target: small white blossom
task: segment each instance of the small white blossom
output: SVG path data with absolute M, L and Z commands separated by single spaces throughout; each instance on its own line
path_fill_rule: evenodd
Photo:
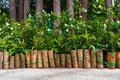
M 66 29 L 66 32 L 69 32 L 69 29 Z
M 69 18 L 70 22 L 72 19 L 73 18 Z
M 85 9 L 84 12 L 87 12 L 87 9 Z
M 105 23 L 104 24 L 104 29 L 106 32 L 106 27 L 107 27 Z
M 18 25 L 20 25 L 19 22 Z
M 12 30 L 13 30 L 13 27 L 9 28 Z
M 42 12 L 45 12 L 45 10 L 42 10 Z
M 2 28 L 0 28 L 0 31 L 2 31 Z
M 50 16 L 50 14 L 47 15 Z
M 117 5 L 117 7 L 120 7 L 120 5 Z
M 120 23 L 120 21 L 117 21 L 117 23 Z
M 64 25 L 67 26 L 66 22 Z
M 13 35 L 13 33 L 10 34 Z
M 7 21 L 6 23 L 7 27 L 9 24 Z
M 102 6 L 100 5 L 97 7 L 102 8 Z
M 82 16 L 79 17 L 82 18 Z
M 72 27 L 73 27 L 72 23 L 71 26 Z
M 50 31 L 50 29 L 47 29 L 47 31 Z

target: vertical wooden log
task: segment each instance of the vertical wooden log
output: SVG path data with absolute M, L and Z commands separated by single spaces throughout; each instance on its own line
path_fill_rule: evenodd
M 5 50 L 3 57 L 4 61 L 3 62 L 4 69 L 9 69 L 9 53 L 6 51 Z
M 23 11 L 24 6 L 23 8 L 24 4 L 23 6 L 23 0 L 18 0 L 18 21 L 22 21 L 24 16 L 23 13 L 24 15 Z
M 25 55 L 26 63 L 26 67 L 29 68 L 30 68 L 30 53 L 26 52 Z
M 43 0 L 36 0 L 36 10 L 40 16 L 41 14 L 42 16 L 43 4 Z
M 45 51 L 42 51 L 42 57 L 43 61 L 42 59 L 43 63 L 43 67 L 45 68 L 48 68 L 49 67 L 48 60 L 47 50 L 43 50 Z
M 65 68 L 66 67 L 65 62 L 65 54 L 60 54 L 60 63 L 62 68 Z
M 98 51 L 97 54 L 97 68 L 104 68 L 103 63 L 103 51 Z
M 42 51 L 38 51 L 38 61 L 36 62 L 38 62 L 37 66 L 38 68 L 42 68 L 43 67 L 42 60 Z
M 84 68 L 91 68 L 90 59 L 90 54 L 89 49 L 85 49 L 84 52 Z
M 92 49 L 90 53 L 91 55 L 91 68 L 96 68 L 96 54 L 93 49 Z
M 37 50 L 33 50 L 31 53 L 31 68 L 36 68 L 37 66 L 36 67 L 37 63 Z
M 30 8 L 30 4 L 29 0 L 24 0 L 24 19 L 27 18 L 27 14 L 28 14 Z
M 72 68 L 71 58 L 71 54 L 66 54 L 66 67 L 68 68 Z
M 10 10 L 10 14 L 11 18 L 14 18 L 12 19 L 17 20 L 16 11 L 16 0 L 9 0 Z
M 9 68 L 12 69 L 16 68 L 15 67 L 14 62 L 15 57 L 14 56 L 10 56 Z
M 83 50 L 82 49 L 78 49 L 78 66 L 79 68 L 83 68 Z
M 74 68 L 78 68 L 77 55 L 77 54 L 76 50 L 71 50 L 72 62 L 73 69 Z
M 74 16 L 74 11 L 73 4 L 73 0 L 67 0 L 67 8 L 70 13 L 73 18 Z
M 107 58 L 108 68 L 111 69 L 115 69 L 115 53 L 112 55 L 109 51 L 107 54 Z
M 0 69 L 3 69 L 3 52 L 0 52 Z
M 86 21 L 87 20 L 88 8 L 88 0 L 82 0 L 82 8 L 86 9 L 84 10 L 86 11 L 82 12 L 83 19 Z
M 55 67 L 60 68 L 60 55 L 58 54 L 56 54 L 54 55 L 55 59 Z
M 119 68 L 120 68 L 120 52 L 117 52 L 116 55 L 116 67 Z
M 25 55 L 23 55 L 25 54 L 21 55 L 21 66 L 20 64 L 21 68 L 26 68 L 25 59 Z
M 15 68 L 20 68 L 20 55 L 19 54 L 15 54 Z
M 48 50 L 48 56 L 49 60 L 50 68 L 54 68 L 55 67 L 54 58 L 53 50 Z

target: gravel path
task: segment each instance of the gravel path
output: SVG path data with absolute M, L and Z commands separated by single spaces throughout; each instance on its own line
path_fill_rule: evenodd
M 0 70 L 0 80 L 120 80 L 120 69 L 116 69 L 112 70 L 108 69 L 69 69 L 63 68 L 61 69 L 55 68 L 53 69 L 22 69 L 6 70 Z

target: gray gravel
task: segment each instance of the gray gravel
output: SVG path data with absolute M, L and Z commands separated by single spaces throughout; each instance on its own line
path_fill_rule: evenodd
M 61 68 L 63 69 L 59 68 L 61 69 L 56 68 L 52 69 L 48 68 L 50 69 L 22 69 L 6 70 L 0 70 L 0 80 L 120 80 L 120 69 L 116 69 L 112 70 L 108 69 L 71 69 Z

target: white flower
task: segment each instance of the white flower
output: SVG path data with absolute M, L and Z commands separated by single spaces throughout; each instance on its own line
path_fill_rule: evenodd
M 48 31 L 50 31 L 49 27 L 47 30 Z
M 66 22 L 64 25 L 67 26 Z
M 84 12 L 87 12 L 87 9 L 85 9 Z
M 9 24 L 7 21 L 6 23 L 7 27 Z
M 79 17 L 82 18 L 82 16 Z
M 97 7 L 102 8 L 102 6 L 100 5 Z
M 18 25 L 20 25 L 19 22 Z
M 47 15 L 50 17 L 50 14 Z
M 13 27 L 9 28 L 12 30 L 13 30 Z
M 42 10 L 42 12 L 45 12 L 45 10 Z
M 117 7 L 120 7 L 120 5 L 117 5 Z
M 120 21 L 117 21 L 117 23 L 120 23 Z
M 2 31 L 2 28 L 0 28 L 0 31 Z
M 66 32 L 69 32 L 69 29 L 66 29 Z
M 106 32 L 106 27 L 107 27 L 105 23 L 104 24 L 104 29 Z
M 70 22 L 72 19 L 73 18 L 69 18 Z
M 72 27 L 73 27 L 72 23 L 71 26 Z
M 13 35 L 13 33 L 10 34 Z

